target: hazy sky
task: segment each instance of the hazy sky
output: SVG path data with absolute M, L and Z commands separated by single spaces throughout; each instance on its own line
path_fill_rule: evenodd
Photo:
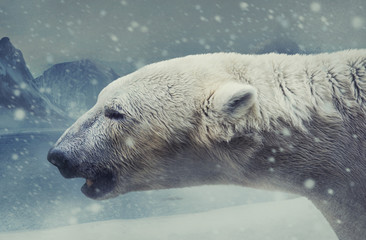
M 252 53 L 265 44 L 274 39 L 283 36 L 295 41 L 304 50 L 314 52 L 366 47 L 366 0 L 331 0 L 315 1 L 293 0 L 269 1 L 253 0 L 242 1 L 224 0 L 205 0 L 201 1 L 181 0 L 117 0 L 113 1 L 87 0 L 0 0 L 0 37 L 8 36 L 14 45 L 22 51 L 32 73 L 36 76 L 43 72 L 46 68 L 55 63 L 85 58 L 89 58 L 112 62 L 130 62 L 137 67 L 149 63 L 165 59 L 189 54 L 224 51 L 232 51 L 246 53 Z

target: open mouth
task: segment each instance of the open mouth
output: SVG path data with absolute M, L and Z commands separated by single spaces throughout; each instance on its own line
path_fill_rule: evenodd
M 94 174 L 90 175 L 84 175 L 79 172 L 74 168 L 64 165 L 66 166 L 57 166 L 62 176 L 66 178 L 85 178 L 86 182 L 81 188 L 82 193 L 88 197 L 94 199 L 104 199 L 106 194 L 110 192 L 115 188 L 116 184 L 116 178 L 114 174 L 108 170 Z
M 82 186 L 81 191 L 88 197 L 94 199 L 105 199 L 107 194 L 111 192 L 117 185 L 117 179 L 115 174 L 113 174 L 113 171 L 109 169 L 100 169 L 96 172 L 92 171 L 93 167 L 87 165 L 81 166 L 76 163 L 78 162 L 66 154 L 68 153 L 56 148 L 51 148 L 47 156 L 48 161 L 57 167 L 63 177 L 68 178 L 86 178 L 86 183 Z
M 114 189 L 116 185 L 116 179 L 112 173 L 102 173 L 104 174 L 99 174 L 92 178 L 86 178 L 86 182 L 81 188 L 82 193 L 88 197 L 94 199 L 102 199 L 103 197 Z

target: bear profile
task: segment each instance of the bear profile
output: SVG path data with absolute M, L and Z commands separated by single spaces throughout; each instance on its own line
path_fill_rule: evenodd
M 316 205 L 329 222 L 340 239 L 363 239 L 366 233 L 366 50 L 351 50 L 333 53 L 313 55 L 289 55 L 280 54 L 246 55 L 231 53 L 223 53 L 189 56 L 148 65 L 133 73 L 115 80 L 101 91 L 96 104 L 67 130 L 48 153 L 48 160 L 59 168 L 65 178 L 80 177 L 87 179 L 81 190 L 87 196 L 94 199 L 105 199 L 132 191 L 173 188 L 209 184 L 232 184 L 256 188 L 284 191 L 306 196 Z

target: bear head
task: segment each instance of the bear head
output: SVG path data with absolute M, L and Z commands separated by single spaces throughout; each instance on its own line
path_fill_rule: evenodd
M 236 80 L 222 71 L 214 71 L 190 62 L 187 58 L 183 63 L 172 60 L 147 66 L 131 74 L 116 80 L 102 90 L 95 105 L 75 122 L 60 138 L 48 154 L 48 160 L 57 167 L 63 176 L 67 178 L 81 177 L 86 179 L 86 183 L 82 186 L 82 192 L 90 198 L 103 199 L 117 196 L 125 192 L 221 183 L 235 180 L 235 171 L 228 174 L 222 169 L 236 168 L 228 160 L 228 147 L 221 144 L 228 144 L 232 139 L 249 134 L 248 126 L 256 125 L 257 111 L 257 90 L 253 87 Z M 247 141 L 248 156 L 253 148 L 253 139 Z

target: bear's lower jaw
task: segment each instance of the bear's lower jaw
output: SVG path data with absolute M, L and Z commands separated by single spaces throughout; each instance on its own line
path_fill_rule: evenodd
M 82 193 L 86 196 L 93 199 L 102 199 L 106 198 L 105 195 L 106 195 L 112 191 L 116 186 L 116 179 L 112 173 L 103 173 L 105 174 L 98 175 L 93 178 L 94 179 L 87 178 L 85 183 L 81 188 Z

